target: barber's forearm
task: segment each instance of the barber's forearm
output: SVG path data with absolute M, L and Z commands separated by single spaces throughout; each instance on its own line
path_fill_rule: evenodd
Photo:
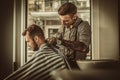
M 62 45 L 63 45 L 68 48 L 78 51 L 85 53 L 89 52 L 88 51 L 87 46 L 83 43 L 78 41 L 74 41 L 62 40 Z

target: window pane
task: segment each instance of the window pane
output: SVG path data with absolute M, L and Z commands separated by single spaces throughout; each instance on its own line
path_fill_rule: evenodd
M 58 20 L 46 20 L 46 25 L 60 25 L 60 21 Z
M 47 38 L 53 36 L 57 31 L 61 24 L 58 17 L 57 11 L 60 5 L 66 2 L 71 2 L 75 4 L 77 6 L 78 10 L 78 16 L 82 18 L 83 20 L 87 20 L 90 24 L 90 0 L 28 0 L 28 14 L 27 19 L 28 17 L 27 22 L 28 22 L 27 25 L 33 24 L 34 23 L 41 26 L 44 31 L 46 39 Z M 30 48 L 27 48 L 27 59 L 28 61 L 33 53 Z M 88 55 L 87 59 L 91 59 L 91 52 L 89 52 Z

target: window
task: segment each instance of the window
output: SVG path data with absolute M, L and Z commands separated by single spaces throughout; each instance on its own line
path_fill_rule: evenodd
M 69 1 L 70 2 L 74 3 L 74 5 L 75 3 L 78 9 L 78 16 L 82 18 L 83 20 L 87 20 L 90 24 L 90 0 L 28 0 L 28 8 L 27 23 L 28 21 L 27 25 L 29 25 L 33 23 L 34 23 L 41 26 L 45 33 L 45 37 L 47 38 L 53 36 L 57 31 L 60 26 L 61 23 L 60 22 L 58 18 L 57 10 L 61 4 L 62 4 Z M 31 56 L 33 53 L 29 47 L 27 49 L 27 59 L 28 61 L 31 57 Z M 87 59 L 91 59 L 91 51 L 90 51 L 87 57 Z

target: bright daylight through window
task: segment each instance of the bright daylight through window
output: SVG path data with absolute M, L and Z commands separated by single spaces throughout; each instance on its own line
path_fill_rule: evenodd
M 80 17 L 84 20 L 87 20 L 90 24 L 90 0 L 28 0 L 28 4 L 27 8 L 28 6 L 27 13 L 28 13 L 27 16 L 27 25 L 29 25 L 33 23 L 38 24 L 36 25 L 41 25 L 41 26 L 45 33 L 45 37 L 47 38 L 50 37 L 56 33 L 61 24 L 58 17 L 57 10 L 61 4 L 65 3 L 66 2 L 71 2 L 73 3 L 77 6 L 78 10 L 78 16 Z M 33 53 L 33 52 L 28 46 L 27 48 L 27 62 L 30 59 Z M 87 59 L 91 59 L 91 52 L 90 50 L 87 56 Z

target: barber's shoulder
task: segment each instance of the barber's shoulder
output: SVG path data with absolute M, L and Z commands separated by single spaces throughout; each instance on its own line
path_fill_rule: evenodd
M 81 24 L 84 25 L 89 25 L 89 23 L 90 22 L 86 21 L 83 20 Z
M 79 26 L 83 27 L 86 26 L 86 27 L 90 26 L 89 22 L 87 21 L 82 21 L 82 22 Z
M 83 21 L 78 27 L 79 32 L 80 31 L 84 29 L 87 30 L 85 29 L 90 29 L 90 25 L 88 21 Z

